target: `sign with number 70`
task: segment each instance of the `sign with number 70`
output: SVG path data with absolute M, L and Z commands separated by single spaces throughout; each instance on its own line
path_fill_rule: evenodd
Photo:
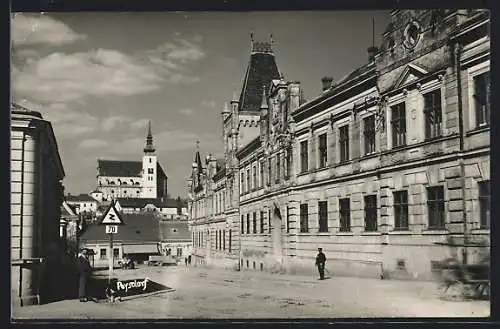
M 116 225 L 106 225 L 106 234 L 117 234 L 118 232 L 118 226 Z

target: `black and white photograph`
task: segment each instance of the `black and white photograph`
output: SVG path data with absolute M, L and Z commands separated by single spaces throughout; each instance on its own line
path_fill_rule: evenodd
M 35 321 L 172 320 L 246 320 L 425 318 L 486 318 L 490 316 L 490 98 L 490 11 L 486 9 L 365 9 L 353 10 L 159 11 L 84 11 L 10 12 L 10 230 L 11 322 Z

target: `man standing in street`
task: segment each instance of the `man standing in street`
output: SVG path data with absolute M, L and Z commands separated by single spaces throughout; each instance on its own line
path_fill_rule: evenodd
M 322 248 L 318 248 L 318 254 L 316 257 L 316 265 L 318 268 L 318 269 L 320 276 L 320 280 L 324 280 L 324 273 L 325 269 L 326 257 L 324 253 L 322 252 Z
M 80 302 L 85 302 L 89 301 L 88 290 L 88 282 L 90 278 L 92 270 L 89 260 L 87 256 L 87 250 L 82 250 L 78 256 L 77 262 L 79 278 L 79 285 L 78 294 Z

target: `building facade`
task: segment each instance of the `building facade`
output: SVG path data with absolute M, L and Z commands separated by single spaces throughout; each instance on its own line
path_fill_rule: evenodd
M 11 104 L 11 199 L 10 203 L 11 213 L 11 276 L 12 302 L 16 304 L 29 305 L 40 302 L 40 290 L 41 262 L 49 254 L 51 246 L 59 240 L 60 230 L 61 209 L 64 193 L 62 182 L 65 174 L 59 153 L 55 136 L 50 122 L 44 120 L 40 113 L 27 109 L 16 104 Z
M 272 48 L 272 42 L 256 42 L 252 37 L 250 60 L 239 96 L 234 93 L 230 105 L 226 104 L 222 112 L 222 136 L 224 144 L 224 154 L 219 160 L 209 155 L 203 165 L 198 149 L 196 153 L 191 175 L 188 180 L 188 193 L 190 197 L 188 205 L 193 242 L 193 254 L 196 262 L 203 264 L 211 264 L 228 268 L 239 268 L 241 248 L 239 221 L 239 198 L 240 180 L 237 153 L 239 148 L 247 144 L 259 135 L 260 109 L 264 87 L 274 79 L 278 79 L 280 75 Z
M 60 237 L 64 244 L 66 249 L 74 252 L 78 251 L 78 238 L 80 222 L 80 217 L 64 200 L 61 206 L 60 233 Z
M 238 169 L 238 224 L 239 268 L 310 274 L 318 247 L 322 247 L 328 257 L 327 267 L 332 273 L 373 277 L 430 279 L 437 263 L 455 253 L 463 262 L 476 262 L 489 246 L 490 196 L 490 158 L 489 121 L 490 101 L 489 73 L 490 61 L 489 12 L 484 10 L 396 10 L 391 12 L 391 21 L 384 34 L 381 48 L 370 47 L 367 63 L 336 82 L 331 78 L 324 78 L 322 94 L 304 103 L 299 83 L 274 77 L 259 90 L 261 94 L 259 113 L 251 113 L 257 123 L 255 132 L 243 131 L 250 139 L 236 145 L 236 159 L 229 157 Z M 242 116 L 234 132 L 247 129 L 247 116 Z M 194 198 L 200 203 L 204 195 L 199 195 Z
M 65 198 L 66 203 L 71 206 L 75 208 L 76 214 L 85 213 L 91 214 L 95 214 L 97 210 L 98 205 L 98 201 L 91 196 L 86 194 L 74 195 L 68 194 Z
M 153 141 L 150 122 L 149 122 L 144 153 L 142 161 L 98 160 L 97 187 L 91 194 L 97 201 L 109 201 L 116 198 L 163 198 L 167 197 L 167 177 L 162 167 L 158 161 Z

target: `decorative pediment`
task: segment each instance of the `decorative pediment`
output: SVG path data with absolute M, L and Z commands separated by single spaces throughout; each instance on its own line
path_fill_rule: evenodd
M 420 79 L 429 73 L 428 72 L 428 71 L 416 65 L 412 64 L 408 64 L 399 77 L 396 81 L 394 85 L 393 89 L 397 89 L 411 83 L 412 82 Z

